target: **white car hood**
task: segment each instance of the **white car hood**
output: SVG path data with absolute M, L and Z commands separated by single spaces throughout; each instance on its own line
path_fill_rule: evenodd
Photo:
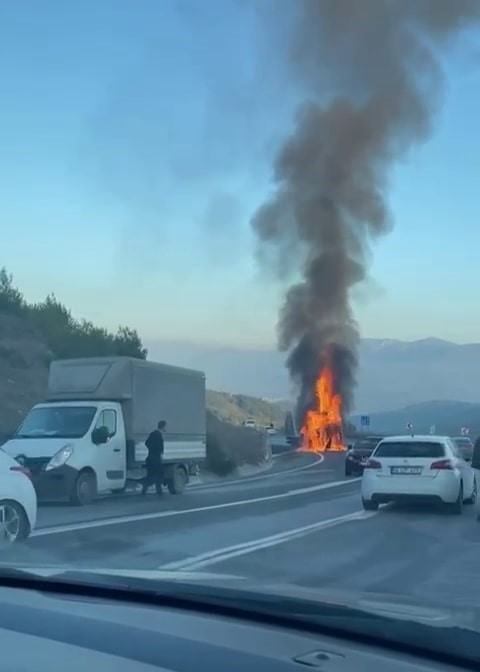
M 11 439 L 1 446 L 3 451 L 14 458 L 23 455 L 29 458 L 46 457 L 51 457 L 59 450 L 70 443 L 72 443 L 72 439 L 58 438 L 34 438 L 24 439 L 21 438 L 17 439 Z

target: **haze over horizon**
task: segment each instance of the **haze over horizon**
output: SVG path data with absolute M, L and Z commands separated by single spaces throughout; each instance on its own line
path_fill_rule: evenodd
M 230 350 L 249 351 L 268 351 L 272 349 L 276 349 L 276 344 L 274 340 L 269 343 L 258 345 L 231 345 L 227 342 L 211 340 L 195 340 L 184 338 L 182 339 L 162 339 L 146 341 L 144 345 L 148 348 L 155 348 L 160 347 L 164 344 L 171 345 L 177 345 L 181 347 L 202 348 L 210 349 L 225 348 Z M 392 342 L 411 343 L 430 342 L 440 342 L 449 343 L 455 345 L 475 345 L 480 344 L 480 337 L 476 340 L 466 340 L 464 341 L 439 337 L 431 335 L 427 335 L 419 338 L 409 338 L 401 339 L 393 337 L 373 337 L 365 336 L 360 339 L 364 342 L 372 341 L 378 344 Z
M 354 413 L 395 410 L 413 404 L 435 400 L 470 402 L 479 402 L 477 381 L 480 377 L 480 343 L 458 344 L 433 338 L 409 342 L 392 339 L 362 339 L 360 346 L 360 365 L 354 404 Z M 296 391 L 289 380 L 283 357 L 275 348 L 265 349 L 234 348 L 196 345 L 176 341 L 147 343 L 150 348 L 150 358 L 159 361 L 204 370 L 207 376 L 208 388 L 231 393 L 244 394 L 276 400 L 296 399 Z

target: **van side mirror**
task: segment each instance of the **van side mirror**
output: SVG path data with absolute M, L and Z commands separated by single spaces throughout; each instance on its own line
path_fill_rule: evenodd
M 98 445 L 107 444 L 109 437 L 109 432 L 107 427 L 103 426 L 96 428 L 92 431 L 91 437 L 93 445 Z

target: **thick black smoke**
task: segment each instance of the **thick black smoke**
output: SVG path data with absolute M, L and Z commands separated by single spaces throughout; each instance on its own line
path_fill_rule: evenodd
M 351 305 L 351 290 L 366 278 L 369 242 L 390 230 L 391 219 L 386 196 L 391 168 L 412 146 L 425 140 L 430 134 L 433 114 L 439 104 L 442 76 L 436 52 L 454 33 L 480 17 L 480 0 L 295 0 L 296 19 L 291 60 L 296 83 L 304 86 L 307 93 L 297 115 L 294 131 L 282 146 L 274 163 L 275 194 L 253 215 L 252 224 L 262 247 L 269 244 L 280 253 L 287 244 L 298 258 L 301 281 L 288 290 L 278 319 L 279 348 L 289 353 L 287 363 L 292 378 L 299 386 L 299 409 L 302 414 L 312 405 L 314 384 L 324 360 L 326 346 L 330 346 L 337 388 L 344 400 L 344 410 L 348 411 L 353 401 L 359 335 Z

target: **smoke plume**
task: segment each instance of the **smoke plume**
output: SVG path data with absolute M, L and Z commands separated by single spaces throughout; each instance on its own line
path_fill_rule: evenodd
M 278 332 L 280 350 L 288 352 L 287 364 L 292 378 L 299 386 L 298 406 L 301 414 L 313 404 L 314 383 L 322 366 L 327 346 L 331 356 L 337 390 L 341 393 L 345 411 L 352 407 L 359 335 L 351 304 L 351 290 L 366 278 L 370 242 L 391 229 L 391 219 L 387 199 L 389 174 L 393 165 L 413 147 L 429 138 L 434 113 L 440 101 L 442 74 L 436 52 L 457 32 L 480 17 L 480 1 L 474 0 L 296 0 L 296 20 L 291 52 L 291 64 L 296 83 L 300 82 L 306 92 L 305 100 L 298 110 L 294 130 L 280 149 L 273 165 L 274 194 L 252 217 L 252 226 L 258 237 L 260 247 L 269 246 L 279 251 L 290 244 L 291 253 L 299 259 L 300 282 L 289 288 L 279 315 Z

